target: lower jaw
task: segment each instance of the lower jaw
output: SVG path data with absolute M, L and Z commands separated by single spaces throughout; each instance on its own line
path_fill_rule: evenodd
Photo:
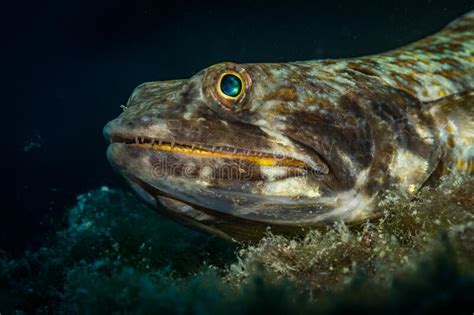
M 228 241 L 245 242 L 257 242 L 264 236 L 269 226 L 273 226 L 275 231 L 281 231 L 285 234 L 293 234 L 294 230 L 287 227 L 274 225 L 245 219 L 222 213 L 196 205 L 190 204 L 161 191 L 152 186 L 137 179 L 133 179 L 134 185 L 141 187 L 142 193 L 134 189 L 143 200 L 143 192 L 147 192 L 145 196 L 152 196 L 155 202 L 151 203 L 152 207 L 162 214 L 180 223 L 193 229 L 217 236 Z
M 213 235 L 218 236 L 229 241 L 234 240 L 231 236 L 227 234 L 217 227 L 224 222 L 204 212 L 198 210 L 185 203 L 173 198 L 161 196 L 156 196 L 162 206 L 166 209 L 163 213 L 182 224 L 194 229 Z
M 150 205 L 164 215 L 188 227 L 231 241 L 236 241 L 236 239 L 219 228 L 220 225 L 229 225 L 226 221 L 221 218 L 217 218 L 201 207 L 199 211 L 196 207 L 189 205 L 189 204 L 159 190 L 152 186 L 137 179 L 134 179 L 129 182 L 131 182 L 135 192 Z
M 301 226 L 292 226 L 281 224 L 268 223 L 237 217 L 230 214 L 224 213 L 187 202 L 163 192 L 146 183 L 141 182 L 141 188 L 156 200 L 156 202 L 153 207 L 163 214 L 180 223 L 193 229 L 217 236 L 226 240 L 240 242 L 257 242 L 268 233 L 268 228 L 271 228 L 272 233 L 285 235 L 290 237 L 303 235 L 308 231 Z

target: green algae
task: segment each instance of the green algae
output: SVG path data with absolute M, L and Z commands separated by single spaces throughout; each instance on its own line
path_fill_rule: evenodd
M 472 312 L 474 285 L 474 180 L 458 178 L 444 180 L 438 188 L 425 188 L 409 204 L 395 195 L 387 195 L 383 207 L 384 213 L 381 218 L 356 227 L 350 227 L 337 223 L 324 229 L 310 231 L 305 237 L 292 239 L 269 233 L 259 243 L 248 245 L 231 243 L 181 226 L 145 207 L 130 193 L 104 188 L 79 196 L 77 205 L 66 212 L 66 227 L 60 230 L 38 251 L 28 252 L 20 259 L 10 259 L 4 253 L 0 258 L 0 311 L 81 314 L 125 313 L 228 314 L 243 314 L 268 312 L 301 314 L 314 313 L 334 314 L 347 312 L 378 313 L 428 313 L 462 307 L 468 315 Z
M 452 255 L 456 258 L 456 263 L 465 272 L 474 270 L 474 185 L 474 181 L 470 179 L 447 179 L 438 189 L 424 188 L 412 202 L 402 202 L 398 196 L 388 196 L 384 203 L 384 214 L 381 218 L 354 228 L 350 228 L 343 224 L 337 223 L 323 230 L 312 230 L 301 240 L 287 238 L 270 234 L 254 246 L 245 247 L 240 250 L 238 263 L 231 265 L 232 272 L 228 275 L 234 282 L 244 279 L 255 271 L 257 266 L 261 266 L 276 279 L 282 276 L 288 277 L 310 290 L 312 294 L 322 294 L 326 289 L 341 289 L 358 273 L 362 272 L 379 285 L 385 287 L 391 284 L 392 275 L 412 271 L 420 261 L 420 257 L 431 257 L 436 251 L 449 245 L 454 247 Z

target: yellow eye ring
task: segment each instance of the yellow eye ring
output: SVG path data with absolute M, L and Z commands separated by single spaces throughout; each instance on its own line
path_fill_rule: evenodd
M 248 72 L 243 66 L 230 62 L 225 62 L 209 67 L 203 79 L 203 93 L 210 98 L 214 100 L 216 104 L 227 110 L 238 111 L 243 109 L 243 105 L 248 101 L 248 97 L 252 86 L 252 80 Z

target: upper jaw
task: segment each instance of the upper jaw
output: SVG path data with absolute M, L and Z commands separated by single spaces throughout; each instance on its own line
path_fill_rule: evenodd
M 104 136 L 109 143 L 121 143 L 141 147 L 165 144 L 172 146 L 185 146 L 191 149 L 199 149 L 211 152 L 222 153 L 239 156 L 251 156 L 267 158 L 273 158 L 279 160 L 294 160 L 300 163 L 289 163 L 315 172 L 319 174 L 325 174 L 329 172 L 327 165 L 312 150 L 302 146 L 280 133 L 275 137 L 275 132 L 270 135 L 257 126 L 246 127 L 242 129 L 236 128 L 231 129 L 229 124 L 217 126 L 188 126 L 172 127 L 180 122 L 161 120 L 146 124 L 134 121 L 125 122 L 118 118 L 107 123 L 103 130 Z M 218 130 L 212 133 L 208 130 Z

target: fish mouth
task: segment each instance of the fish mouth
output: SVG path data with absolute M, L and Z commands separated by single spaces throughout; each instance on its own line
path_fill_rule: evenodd
M 154 151 L 159 151 L 165 153 L 170 153 L 199 158 L 230 159 L 243 161 L 264 167 L 280 167 L 295 168 L 303 170 L 311 170 L 314 168 L 305 161 L 278 153 L 272 153 L 229 146 L 219 146 L 181 142 L 174 139 L 168 140 L 164 140 L 160 138 L 153 138 L 140 136 L 128 137 L 121 135 L 112 135 L 109 139 L 111 144 L 121 144 L 130 148 Z
M 152 205 L 165 201 L 167 207 L 175 210 L 168 214 L 189 218 L 207 224 L 215 221 L 207 216 L 228 222 L 237 218 L 262 224 L 290 224 L 296 215 L 307 221 L 307 216 L 313 216 L 325 211 L 322 205 L 315 208 L 314 202 L 330 188 L 325 183 L 325 176 L 311 176 L 315 173 L 310 160 L 308 164 L 304 159 L 312 158 L 297 147 L 288 146 L 288 155 L 275 154 L 268 152 L 230 146 L 217 146 L 198 144 L 194 142 L 177 141 L 170 136 L 157 137 L 158 132 L 150 136 L 140 136 L 139 131 L 116 132 L 107 127 L 104 133 L 111 143 L 107 151 L 107 156 L 114 169 L 130 182 L 134 182 L 134 190 L 140 192 L 140 196 Z M 193 207 L 194 211 L 182 211 L 183 207 Z M 316 209 L 313 214 L 304 209 Z M 277 152 L 285 150 L 282 144 Z M 290 154 L 298 155 L 302 158 L 296 158 Z

